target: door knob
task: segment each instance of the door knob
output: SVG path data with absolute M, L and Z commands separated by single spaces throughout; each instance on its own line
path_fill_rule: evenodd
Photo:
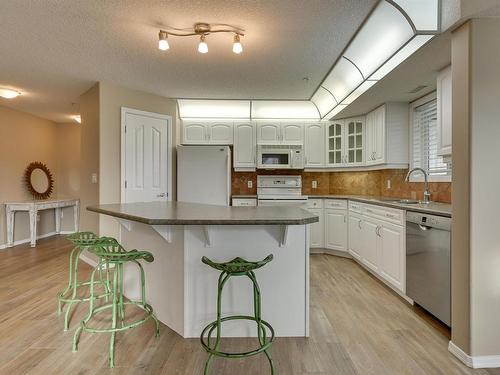
M 161 197 L 165 197 L 166 195 L 166 193 L 161 193 L 156 196 L 160 198 Z

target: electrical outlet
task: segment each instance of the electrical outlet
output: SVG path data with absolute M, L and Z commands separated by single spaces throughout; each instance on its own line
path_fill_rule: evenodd
M 247 186 L 249 189 L 253 188 L 253 182 L 254 181 L 250 180 L 248 181 L 247 182 Z
M 91 176 L 91 181 L 93 184 L 97 184 L 98 180 L 97 175 L 97 173 L 92 173 Z
M 387 181 L 387 189 L 391 189 L 391 181 L 389 178 Z
M 317 189 L 317 182 L 318 181 L 314 180 L 312 182 L 312 189 Z

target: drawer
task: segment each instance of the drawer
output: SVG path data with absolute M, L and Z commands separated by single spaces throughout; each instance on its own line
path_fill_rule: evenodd
M 349 211 L 350 211 L 361 214 L 363 213 L 363 208 L 365 206 L 361 203 L 354 201 L 349 201 Z
M 321 209 L 324 207 L 323 203 L 323 199 L 308 199 L 307 204 L 307 208 L 314 209 Z
M 257 206 L 257 199 L 251 198 L 233 198 L 232 201 L 232 206 L 243 206 L 252 207 Z
M 391 223 L 398 225 L 404 225 L 405 218 L 404 211 L 396 209 L 379 206 L 371 205 L 365 205 L 364 212 L 365 215 Z
M 347 209 L 347 200 L 339 199 L 326 199 L 324 203 L 324 208 L 331 209 Z

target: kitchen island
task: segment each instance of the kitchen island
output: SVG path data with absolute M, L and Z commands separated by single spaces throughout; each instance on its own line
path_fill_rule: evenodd
M 206 256 L 217 262 L 228 261 L 238 256 L 252 261 L 264 259 L 269 254 L 274 254 L 274 260 L 256 272 L 262 295 L 262 316 L 274 327 L 277 336 L 304 337 L 309 336 L 309 255 L 308 224 L 319 221 L 317 216 L 297 207 L 230 207 L 178 202 L 153 202 L 145 203 L 111 204 L 88 207 L 90 211 L 116 218 L 121 224 L 120 242 L 127 249 L 149 250 L 155 256 L 155 262 L 143 264 L 146 274 L 147 301 L 152 305 L 159 320 L 185 338 L 199 337 L 204 326 L 216 318 L 217 281 L 219 272 L 201 263 L 201 257 Z M 232 278 L 225 288 L 222 300 L 222 311 L 228 315 L 247 315 L 253 313 L 253 297 L 251 285 L 246 278 Z M 227 323 L 223 329 L 223 335 L 233 337 L 256 337 L 255 324 L 239 321 Z M 125 268 L 125 295 L 129 298 L 139 298 L 140 292 L 138 279 L 139 274 L 134 263 Z

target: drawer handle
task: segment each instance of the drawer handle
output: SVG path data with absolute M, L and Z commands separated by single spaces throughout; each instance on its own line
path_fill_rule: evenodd
M 392 214 L 386 213 L 385 216 L 389 218 L 396 218 L 396 216 Z

